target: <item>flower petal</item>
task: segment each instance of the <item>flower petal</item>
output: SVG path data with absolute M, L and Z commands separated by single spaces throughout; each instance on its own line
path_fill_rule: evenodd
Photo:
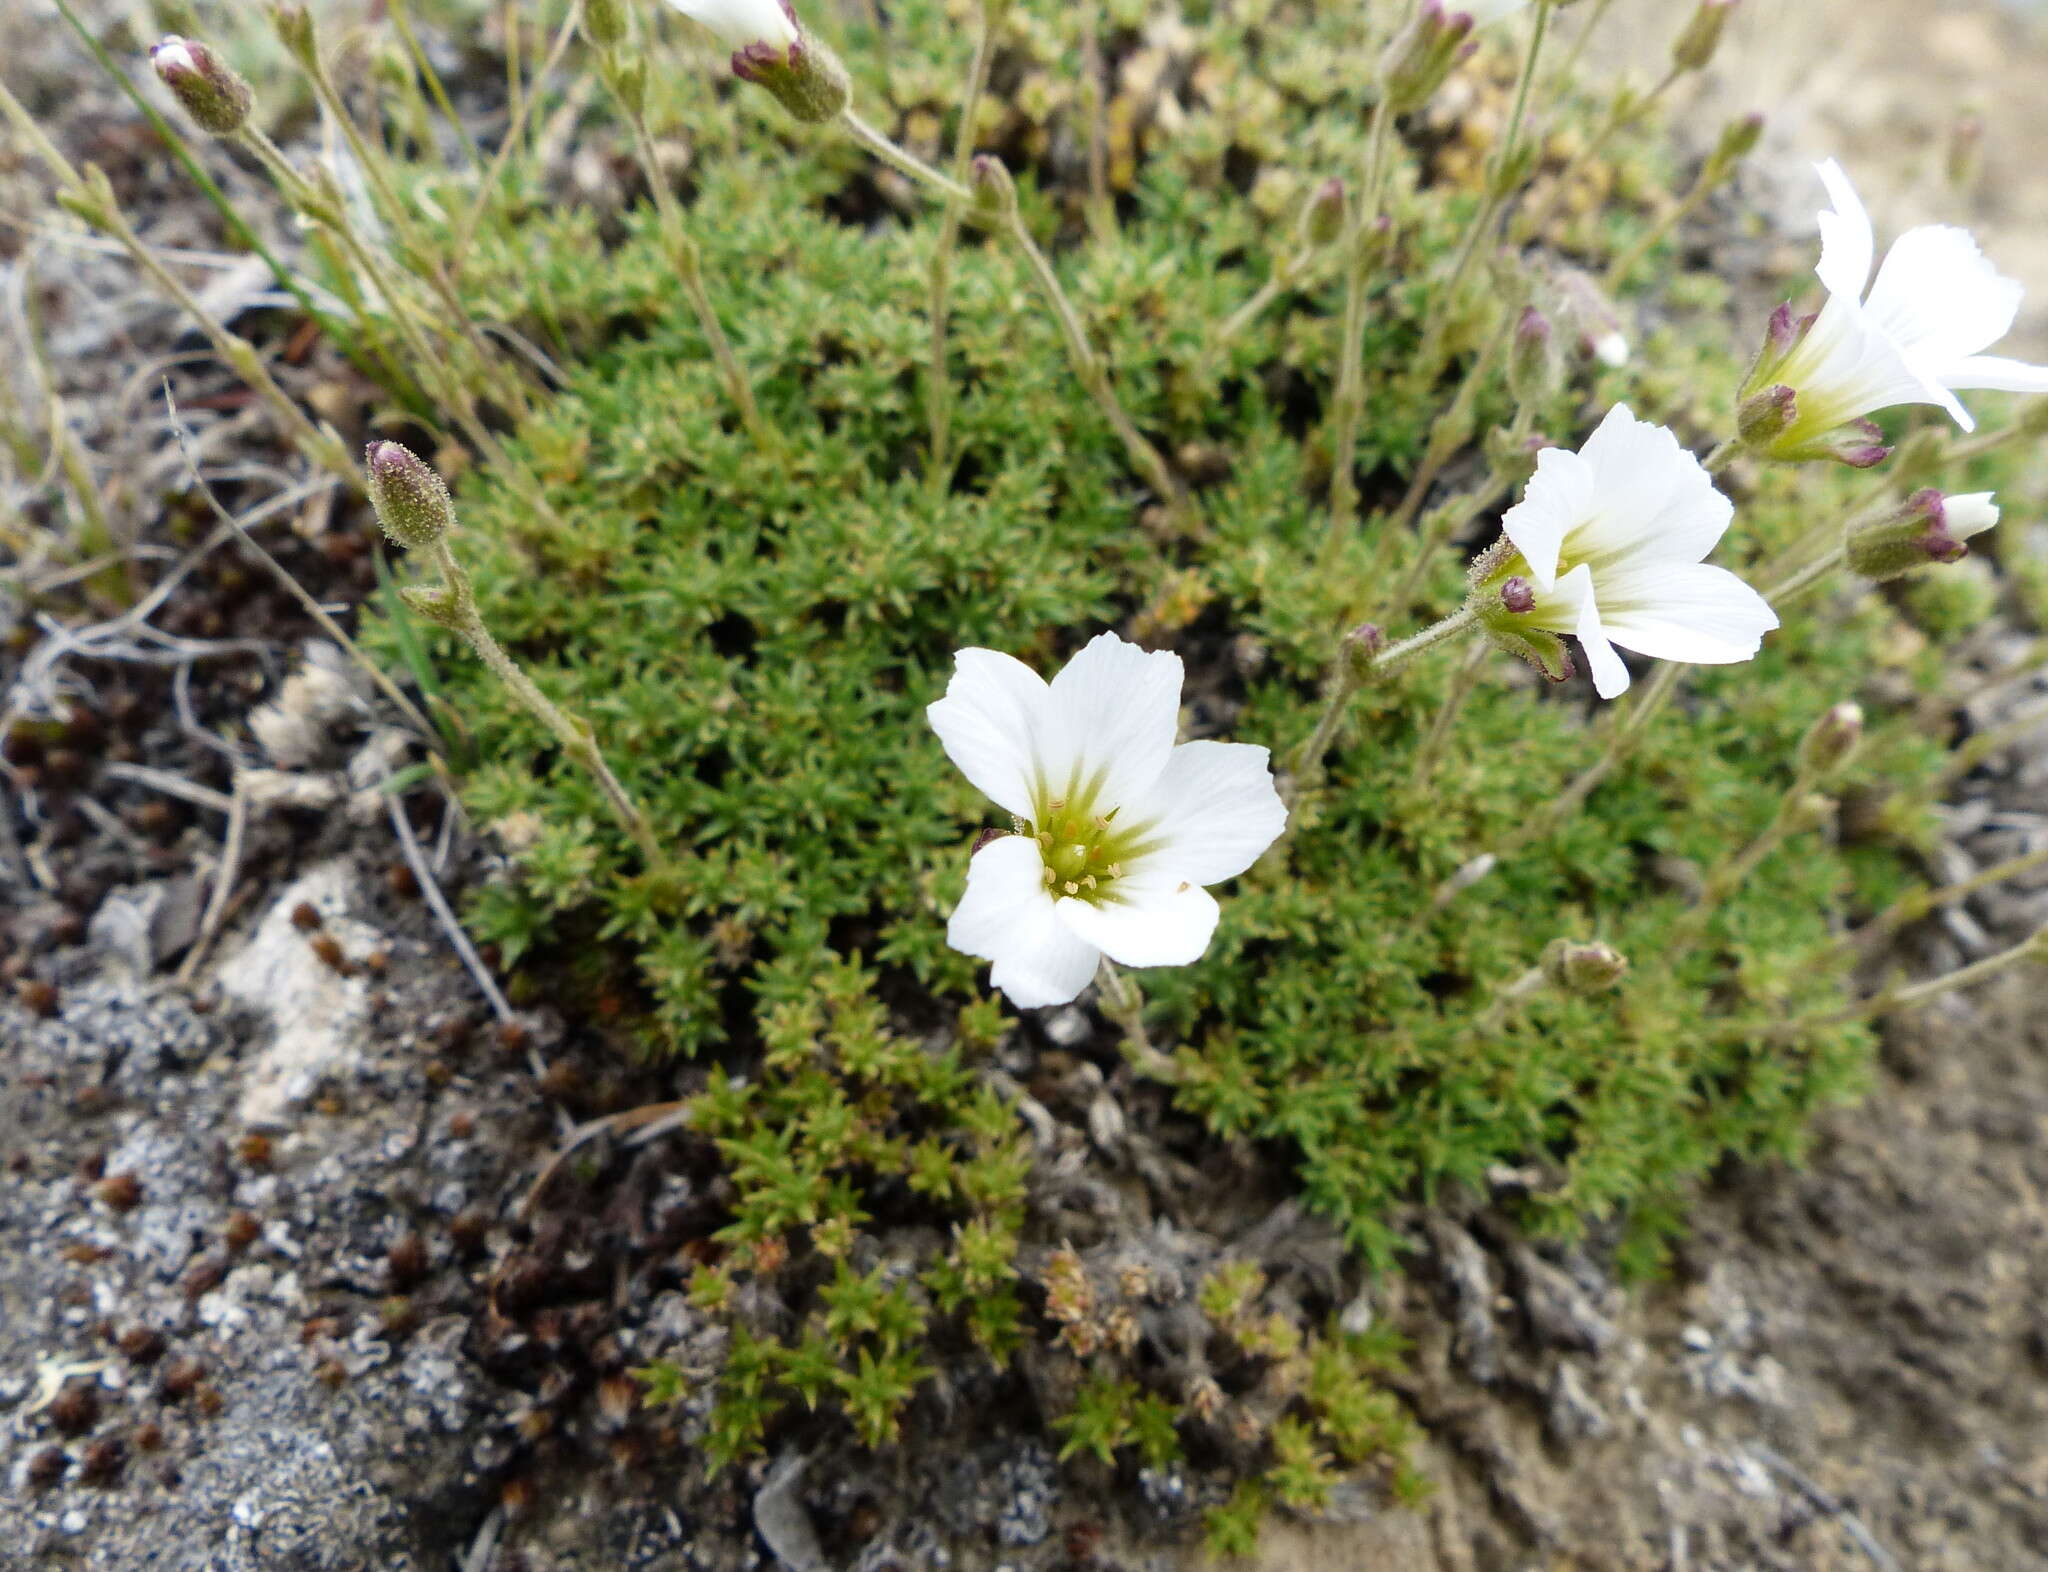
M 1117 899 L 1097 905 L 1069 898 L 1056 902 L 1058 915 L 1076 935 L 1124 966 L 1143 967 L 1191 964 L 1205 953 L 1221 914 L 1218 905 L 1206 890 L 1188 880 L 1147 882 L 1127 877 L 1116 882 Z
M 1948 388 L 1963 390 L 1976 389 L 2025 393 L 2048 393 L 2048 369 L 2004 357 L 1977 355 L 1967 357 L 1944 368 L 1939 378 Z
M 2022 284 L 2001 276 L 1966 230 L 1932 224 L 1907 231 L 1892 246 L 1864 303 L 1867 316 L 1879 325 L 1906 358 L 1936 377 L 1957 361 L 1988 348 L 2010 332 L 2025 293 Z
M 1616 557 L 1697 562 L 1715 547 L 1732 519 L 1733 507 L 1694 457 L 1666 427 L 1636 419 L 1626 405 L 1616 405 L 1583 447 L 1581 454 L 1595 475 L 1593 504 L 1567 542 L 1567 556 L 1597 563 Z
M 1649 657 L 1698 664 L 1731 664 L 1755 657 L 1764 634 L 1780 626 L 1778 617 L 1758 592 L 1727 569 L 1707 564 L 1652 563 L 1608 573 L 1598 581 L 1599 621 L 1608 640 Z
M 1868 213 L 1837 160 L 1829 159 L 1816 167 L 1834 207 L 1818 216 L 1823 250 L 1815 272 L 1831 293 L 1860 300 L 1870 275 L 1875 256 L 1875 232 Z
M 1250 867 L 1284 830 L 1288 817 L 1271 775 L 1269 750 L 1258 746 L 1197 740 L 1174 748 L 1159 781 L 1140 799 L 1125 808 L 1133 823 L 1155 824 L 1160 844 L 1130 876 L 1142 878 L 1152 867 L 1201 886 L 1235 877 Z
M 1050 683 L 1049 717 L 1058 740 L 1046 761 L 1048 790 L 1069 798 L 1094 786 L 1105 809 L 1134 800 L 1158 780 L 1176 743 L 1183 672 L 1180 657 L 1168 652 L 1149 652 L 1106 631 L 1078 652 Z
M 1538 590 L 1549 591 L 1556 582 L 1559 553 L 1566 537 L 1591 508 L 1594 491 L 1594 473 L 1580 455 L 1560 448 L 1546 448 L 1538 453 L 1536 469 L 1525 490 L 1523 500 L 1503 515 L 1503 530 L 1527 563 Z
M 1597 691 L 1602 698 L 1612 698 L 1629 688 L 1631 676 L 1603 631 L 1600 610 L 1595 601 L 1593 571 L 1583 563 L 1559 579 L 1552 594 L 1542 597 L 1528 617 L 1533 626 L 1576 636 L 1582 647 Z
M 799 32 L 790 15 L 777 0 L 668 0 L 674 8 L 703 25 L 729 48 L 740 50 L 758 42 L 781 50 L 797 40 Z
M 948 925 L 947 941 L 955 950 L 994 962 L 991 980 L 1018 1008 L 1034 1008 L 1070 1002 L 1089 984 L 1099 961 L 1099 950 L 1081 939 L 1059 915 L 1043 881 L 1044 864 L 1036 840 L 1012 834 L 990 842 L 971 860 L 966 890 Z
M 1946 496 L 1943 507 L 1944 521 L 1948 532 L 1954 539 L 1966 541 L 1995 527 L 2001 519 L 2001 509 L 1995 504 L 1993 492 Z
M 1064 746 L 1052 733 L 1047 684 L 1018 660 L 995 651 L 971 648 L 959 651 L 945 697 L 927 707 L 927 717 L 951 760 L 975 787 L 1017 818 L 1032 818 L 1034 789 L 1048 765 L 1066 768 L 1064 754 L 1047 755 Z
M 1973 428 L 1972 418 L 1948 389 L 1908 359 L 1852 297 L 1837 294 L 1828 301 L 1815 324 L 1777 374 L 1779 380 L 1796 388 L 1798 395 L 1798 432 L 1816 438 L 1863 415 L 1901 404 L 1933 404 L 1946 410 L 1966 431 Z

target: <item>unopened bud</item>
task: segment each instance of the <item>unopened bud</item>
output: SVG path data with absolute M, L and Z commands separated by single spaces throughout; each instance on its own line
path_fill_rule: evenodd
M 1736 421 L 1737 434 L 1745 446 L 1762 449 L 1775 442 L 1796 424 L 1798 416 L 1797 391 L 1788 385 L 1776 384 L 1751 395 L 1738 406 Z
M 241 76 L 221 62 L 206 45 L 171 34 L 152 47 L 149 55 L 155 71 L 191 119 L 202 130 L 215 137 L 231 136 L 246 123 L 254 100 L 250 86 Z
M 626 39 L 629 28 L 629 17 L 624 0 L 586 0 L 583 10 L 583 29 L 591 43 L 601 49 L 610 49 Z
M 1820 792 L 1806 792 L 1791 804 L 1787 817 L 1789 827 L 1793 834 L 1803 833 L 1820 828 L 1835 819 L 1839 806 L 1834 799 Z
M 1345 187 L 1340 179 L 1332 176 L 1317 186 L 1303 206 L 1299 228 L 1302 244 L 1309 249 L 1319 250 L 1333 243 L 1343 231 L 1345 215 Z
M 851 100 L 851 78 L 834 52 L 808 32 L 803 32 L 783 50 L 768 42 L 755 42 L 733 53 L 731 63 L 735 75 L 768 91 L 795 119 L 811 125 L 836 120 Z
M 990 844 L 1005 837 L 1007 832 L 992 827 L 983 829 L 976 837 L 970 853 L 970 860 Z
M 1865 719 L 1863 709 L 1852 701 L 1834 705 L 1814 724 L 1800 744 L 1798 760 L 1801 773 L 1813 779 L 1824 779 L 1845 766 L 1857 751 L 1864 735 Z
M 1969 554 L 1968 540 L 1996 525 L 2000 512 L 1988 492 L 1947 497 L 1930 487 L 1914 494 L 1885 518 L 1852 532 L 1846 543 L 1847 560 L 1851 569 L 1869 580 L 1885 581 L 1931 563 L 1954 563 Z
M 1555 334 L 1551 321 L 1544 313 L 1532 306 L 1524 309 L 1515 331 L 1511 347 L 1508 368 L 1509 387 L 1517 401 L 1525 407 L 1545 400 L 1554 392 L 1559 368 L 1555 347 Z
M 400 444 L 388 441 L 371 442 L 365 452 L 369 496 L 383 531 L 396 543 L 411 549 L 421 549 L 438 541 L 455 522 L 454 506 L 446 485 L 430 466 Z
M 970 183 L 978 205 L 988 212 L 1006 216 L 1016 212 L 1017 198 L 1014 183 L 1001 159 L 989 154 L 975 155 L 970 165 Z
M 1726 124 L 1702 172 L 1702 180 L 1718 183 L 1729 176 L 1739 162 L 1753 152 L 1760 140 L 1766 121 L 1761 114 L 1749 113 Z
M 402 603 L 425 621 L 454 632 L 462 632 L 469 628 L 473 606 L 461 589 L 455 585 L 441 584 L 432 586 L 403 586 L 397 592 Z
M 1465 11 L 1447 14 L 1442 0 L 1425 0 L 1415 15 L 1390 42 L 1380 62 L 1379 74 L 1390 112 L 1408 114 L 1427 103 L 1456 64 L 1473 48 L 1469 36 L 1475 22 Z
M 1541 968 L 1553 986 L 1575 995 L 1588 996 L 1607 992 L 1619 984 L 1630 969 L 1628 960 L 1611 946 L 1597 942 L 1582 944 L 1561 939 L 1550 942 L 1541 956 Z
M 1377 623 L 1361 623 L 1343 635 L 1339 643 L 1340 656 L 1354 679 L 1365 680 L 1372 671 L 1379 657 L 1388 645 L 1387 635 Z
M 1525 615 L 1536 609 L 1536 591 L 1531 581 L 1525 577 L 1517 575 L 1509 578 L 1501 585 L 1500 598 L 1503 605 L 1510 614 Z
M 274 31 L 287 50 L 309 67 L 315 63 L 316 40 L 313 19 L 306 5 L 299 0 L 280 0 L 270 6 L 269 13 Z
M 1967 191 L 1975 187 L 1981 174 L 1986 126 L 1982 116 L 1971 111 L 1959 115 L 1951 127 L 1946 154 L 1945 171 L 1949 184 L 1957 190 Z
M 1679 71 L 1694 72 L 1703 70 L 1712 60 L 1719 47 L 1725 27 L 1739 0 L 1702 0 L 1687 26 L 1674 44 L 1672 56 L 1674 65 Z

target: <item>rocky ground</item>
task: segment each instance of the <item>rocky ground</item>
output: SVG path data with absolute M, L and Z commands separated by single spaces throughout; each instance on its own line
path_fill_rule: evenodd
M 1090 1478 L 1017 1438 L 950 1458 L 789 1452 L 710 1481 L 690 1450 L 702 1403 L 649 1412 L 627 1372 L 655 1356 L 706 1366 L 720 1339 L 662 1266 L 697 1234 L 717 1177 L 658 1126 L 532 1203 L 530 1183 L 578 1120 L 687 1089 L 616 1061 L 600 1030 L 496 993 L 488 955 L 469 969 L 435 903 L 492 868 L 430 783 L 395 805 L 379 784 L 413 758 L 402 726 L 322 655 L 303 611 L 199 516 L 167 529 L 152 500 L 181 462 L 156 420 L 155 367 L 167 365 L 203 462 L 224 486 L 270 462 L 247 411 L 143 292 L 103 258 L 40 251 L 26 284 L 16 236 L 8 276 L 49 305 L 50 351 L 94 451 L 122 454 L 111 500 L 167 565 L 201 548 L 152 616 L 19 643 L 5 657 L 9 700 L 62 691 L 87 718 L 11 744 L 18 798 L 0 830 L 0 1560 L 27 1567 L 592 1572 L 602 1569 L 1169 1568 L 1192 1564 L 1187 1480 Z M 1491 1200 L 1412 1214 L 1413 1270 L 1354 1303 L 1403 1327 L 1417 1347 L 1402 1393 L 1426 1429 L 1422 1460 L 1438 1491 L 1419 1513 L 1374 1513 L 1363 1491 L 1319 1522 L 1276 1521 L 1259 1557 L 1272 1570 L 1347 1565 L 1450 1571 L 1908 1568 L 1939 1572 L 2048 1565 L 2048 1240 L 2048 1032 L 2025 976 L 1894 1025 L 1869 1100 L 1824 1122 L 1806 1168 L 1728 1171 L 1703 1198 L 1670 1281 L 1644 1291 L 1617 1287 L 1596 1237 L 1582 1251 L 1530 1245 L 1502 1219 L 1523 1174 L 1501 1173 Z M 2022 24 L 1980 6 L 1900 4 L 1891 31 L 1875 7 L 1808 85 L 1780 133 L 1786 168 L 1836 135 L 1877 165 L 1906 137 L 1926 150 L 1965 81 L 1982 92 L 1994 251 L 2048 301 L 2048 253 L 2006 243 L 2048 214 L 2048 180 L 2000 116 L 2006 82 L 2027 81 Z M 1099 1196 L 1076 1224 L 1194 1254 L 1226 1241 L 1326 1297 L 1358 1292 L 1326 1231 L 1286 1207 L 1267 1159 L 1240 1151 L 1200 1183 L 1158 1098 L 1118 1081 L 1108 1028 L 1069 1010 L 1010 1046 L 1020 1076 L 1063 1062 L 1072 1096 L 1048 1098 L 1048 1153 L 1088 1145 L 1102 1095 L 1130 1127 L 1119 1170 L 1136 1196 L 1180 1173 L 1173 1204 Z M 1950 813 L 1944 880 L 2047 841 L 2048 736 L 2038 733 L 1964 782 Z M 114 101 L 78 96 L 62 125 L 150 209 L 162 244 L 218 244 Z M 265 534 L 294 576 L 339 604 L 367 588 L 363 520 L 308 491 Z M 1991 951 L 2048 919 L 2047 874 L 1914 931 L 1889 961 L 1930 972 Z M 363 394 L 316 346 L 287 346 L 291 384 L 345 425 Z M 1943 723 L 1979 729 L 2041 704 L 2044 684 L 1986 694 Z M 1747 23 L 1759 75 L 1724 68 L 1716 94 L 1788 68 L 1761 0 Z M 249 325 L 269 307 L 259 287 L 222 274 Z M 946 1399 L 997 1413 L 1020 1394 L 999 1386 Z M 85 68 L 49 41 L 44 87 Z M 2019 643 L 1989 632 L 1976 664 L 1995 669 Z M 2010 549 L 2043 548 L 2018 520 Z

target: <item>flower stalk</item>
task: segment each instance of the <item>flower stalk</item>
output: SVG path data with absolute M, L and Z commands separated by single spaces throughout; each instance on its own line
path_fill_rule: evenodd
M 432 560 L 441 581 L 437 586 L 414 586 L 400 592 L 405 605 L 424 619 L 460 636 L 529 713 L 542 723 L 569 757 L 593 778 L 618 821 L 636 843 L 649 870 L 663 866 L 667 859 L 644 814 L 605 761 L 588 724 L 551 701 L 491 634 L 478 608 L 471 579 L 448 543 L 456 512 L 444 482 L 428 465 L 398 443 L 372 442 L 365 454 L 370 498 L 382 528 L 393 541 Z
M 1185 1078 L 1180 1065 L 1153 1045 L 1144 1018 L 1143 997 L 1137 983 L 1105 955 L 1098 971 L 1099 1002 L 1105 1016 L 1120 1029 L 1120 1053 L 1135 1073 L 1157 1082 L 1175 1085 Z
M 760 411 L 750 382 L 731 345 L 704 277 L 701 250 L 661 166 L 645 113 L 645 68 L 625 54 L 623 36 L 606 29 L 609 40 L 599 46 L 599 75 L 627 121 L 636 157 L 653 197 L 666 246 L 675 261 L 677 274 L 729 397 L 751 439 L 764 454 L 781 452 L 781 436 Z
M 950 438 L 953 392 L 947 361 L 948 323 L 953 260 L 962 224 L 965 201 L 949 197 L 944 204 L 939 231 L 928 270 L 928 311 L 930 322 L 931 364 L 926 387 L 930 449 L 926 473 L 928 487 L 935 496 L 944 492 L 951 479 Z M 982 0 L 976 44 L 962 96 L 951 178 L 964 189 L 968 182 L 975 145 L 979 113 L 993 59 L 996 31 L 1008 0 Z

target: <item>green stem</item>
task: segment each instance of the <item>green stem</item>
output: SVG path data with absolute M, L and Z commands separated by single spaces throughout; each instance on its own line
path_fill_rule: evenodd
M 1331 410 L 1329 539 L 1333 550 L 1355 526 L 1357 513 L 1356 448 L 1364 401 L 1363 344 L 1371 254 L 1370 236 L 1383 202 L 1392 112 L 1384 92 L 1373 108 L 1359 198 L 1351 207 L 1343 240 L 1345 251 L 1345 290 L 1337 375 Z
M 665 865 L 666 856 L 640 809 L 606 763 L 589 728 L 550 700 L 494 638 L 476 610 L 473 589 L 467 574 L 443 538 L 435 540 L 432 555 L 458 609 L 456 629 L 490 670 L 510 689 L 517 701 L 548 729 L 566 754 L 592 776 L 619 822 L 636 843 L 649 870 Z
M 950 480 L 950 429 L 953 393 L 946 359 L 952 262 L 962 224 L 962 202 L 950 199 L 945 205 L 928 275 L 931 357 L 927 388 L 930 453 L 925 477 L 934 496 L 943 493 Z M 967 183 L 975 142 L 978 114 L 993 59 L 995 26 L 986 0 L 980 7 L 980 27 L 961 106 L 953 159 L 953 179 L 964 187 Z
M 1671 697 L 1687 666 L 1682 663 L 1662 661 L 1642 686 L 1623 719 L 1613 726 L 1602 755 L 1496 850 L 1502 858 L 1548 836 L 1571 812 L 1575 811 L 1618 764 L 1626 757 Z
M 1823 1030 L 1874 1018 L 1900 1010 L 1914 1008 L 1952 991 L 1973 986 L 2024 962 L 2048 964 L 2048 930 L 2043 930 L 2014 946 L 1978 962 L 1916 985 L 1887 987 L 1871 998 L 1822 1018 L 1787 1023 L 1765 1034 L 1777 1040 L 1791 1040 L 1810 1030 Z
M 1557 205 L 1580 171 L 1602 151 L 1614 135 L 1641 120 L 1685 73 L 1674 64 L 1648 93 L 1624 110 L 1619 95 L 1593 136 L 1570 157 L 1541 202 L 1519 214 L 1512 232 L 1518 244 L 1536 237 L 1554 215 Z M 1575 63 L 1577 50 L 1575 46 L 1571 63 Z
M 1105 956 L 1102 960 L 1098 974 L 1099 994 L 1104 1012 L 1121 1030 L 1120 1050 L 1127 1063 L 1140 1075 L 1167 1084 L 1176 1084 L 1185 1078 L 1179 1065 L 1153 1045 L 1143 1019 L 1143 1001 L 1138 985 Z
M 1456 723 L 1484 671 L 1491 648 L 1484 640 L 1474 642 L 1449 691 L 1436 713 L 1411 767 L 1410 788 L 1418 792 L 1427 792 Z
M 1984 869 L 1973 876 L 1937 889 L 1911 892 L 1859 928 L 1837 940 L 1837 951 L 1847 952 L 1866 947 L 1935 911 L 1955 904 L 1980 891 L 2048 865 L 2048 845 Z
M 1448 315 L 1454 309 L 1466 277 L 1509 194 L 1501 189 L 1520 136 L 1534 78 L 1545 41 L 1554 0 L 1539 0 L 1530 41 L 1517 82 L 1511 115 L 1489 171 L 1485 192 L 1463 239 L 1446 284 L 1436 296 L 1417 355 L 1416 380 L 1424 382 L 1434 379 L 1442 365 L 1442 339 Z
M 728 394 L 752 440 L 762 452 L 772 455 L 782 451 L 781 435 L 760 412 L 749 381 L 731 345 L 704 280 L 701 251 L 660 166 L 652 135 L 641 107 L 618 89 L 619 52 L 608 50 L 601 74 L 628 122 L 637 157 L 653 196 L 663 237 L 675 259 L 678 274 Z
M 965 183 L 945 175 L 893 141 L 849 108 L 841 112 L 841 121 L 845 128 L 873 154 L 914 181 L 941 192 L 950 199 L 965 204 L 967 213 L 973 214 L 972 193 Z

